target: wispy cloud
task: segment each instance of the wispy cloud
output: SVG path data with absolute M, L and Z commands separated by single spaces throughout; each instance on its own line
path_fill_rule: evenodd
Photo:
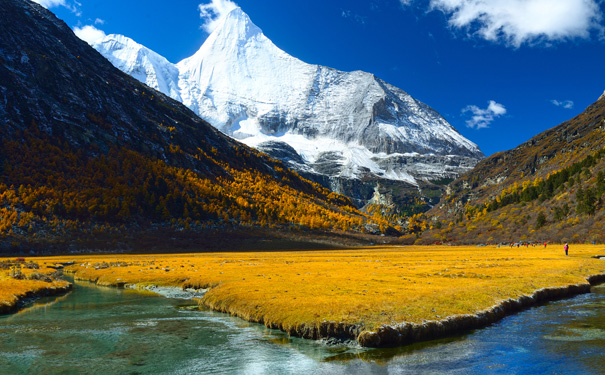
M 470 113 L 472 117 L 468 120 L 466 122 L 467 127 L 475 129 L 479 129 L 488 128 L 491 123 L 497 118 L 507 113 L 506 109 L 503 105 L 496 102 L 490 99 L 487 109 L 482 109 L 475 105 L 469 105 L 462 110 L 462 113 L 465 114 Z
M 104 25 L 105 23 L 106 22 L 102 19 L 98 18 L 96 18 L 94 22 L 95 25 Z
M 35 2 L 45 7 L 45 8 L 49 8 L 59 6 L 65 6 L 65 0 L 32 0 Z
M 452 28 L 465 30 L 471 34 L 490 41 L 503 43 L 513 47 L 519 47 L 524 44 L 534 45 L 538 44 L 569 40 L 577 38 L 589 38 L 592 31 L 596 31 L 602 34 L 604 29 L 601 23 L 603 16 L 599 6 L 600 0 L 430 0 L 429 9 L 441 11 L 449 17 L 449 24 Z M 400 0 L 401 4 L 406 6 L 417 0 Z
M 358 14 L 354 13 L 350 10 L 342 10 L 341 16 L 344 18 L 351 19 L 360 24 L 366 24 L 367 20 L 367 17 L 362 16 Z
M 105 37 L 107 35 L 102 31 L 91 25 L 86 25 L 81 28 L 77 27 L 73 29 L 75 34 L 81 39 L 92 45 L 95 42 Z
M 564 100 L 560 101 L 555 99 L 550 101 L 553 105 L 567 109 L 572 109 L 574 105 L 574 102 L 570 100 Z
M 237 4 L 229 0 L 211 0 L 210 3 L 199 4 L 198 8 L 200 12 L 200 17 L 203 22 L 201 28 L 207 32 L 207 33 L 211 33 L 217 26 L 220 19 L 226 15 L 232 10 L 238 7 Z

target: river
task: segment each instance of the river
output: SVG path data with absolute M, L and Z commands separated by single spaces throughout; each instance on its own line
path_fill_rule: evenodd
M 75 289 L 67 295 L 39 300 L 18 313 L 0 317 L 0 374 L 319 374 L 515 374 L 538 373 L 571 374 L 605 374 L 605 285 L 594 287 L 592 293 L 536 307 L 506 318 L 497 324 L 456 337 L 391 349 L 365 349 L 289 337 L 285 334 L 220 313 L 192 310 L 191 301 L 170 299 L 129 290 L 98 287 L 88 283 L 75 283 Z

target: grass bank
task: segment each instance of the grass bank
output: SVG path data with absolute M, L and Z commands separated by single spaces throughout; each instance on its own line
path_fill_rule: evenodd
M 350 250 L 158 255 L 115 255 L 39 258 L 38 262 L 47 264 L 71 260 L 77 263 L 66 268 L 77 279 L 93 281 L 100 285 L 119 286 L 127 284 L 169 286 L 185 288 L 210 288 L 199 303 L 205 306 L 305 338 L 335 337 L 358 340 L 363 346 L 390 346 L 439 337 L 489 324 L 515 311 L 546 301 L 590 291 L 589 276 L 605 275 L 605 261 L 591 257 L 605 254 L 604 246 L 572 245 L 569 257 L 565 257 L 561 246 L 543 247 L 515 248 L 434 246 L 428 247 L 375 247 Z
M 41 265 L 36 262 L 26 261 L 23 259 L 0 259 L 0 314 L 10 313 L 15 311 L 27 301 L 42 297 L 63 293 L 71 289 L 71 284 L 63 280 L 59 280 L 55 279 L 53 274 L 57 269 L 49 267 L 45 264 Z

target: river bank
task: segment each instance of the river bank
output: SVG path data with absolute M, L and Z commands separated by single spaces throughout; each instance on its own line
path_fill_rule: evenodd
M 129 285 L 139 289 L 175 288 L 192 292 L 208 289 L 197 296 L 200 305 L 297 336 L 312 339 L 357 340 L 360 345 L 373 347 L 394 346 L 451 335 L 486 326 L 522 309 L 549 301 L 589 292 L 590 284 L 602 281 L 605 273 L 605 262 L 592 256 L 604 253 L 595 246 L 574 246 L 572 256 L 566 258 L 558 248 L 526 248 L 522 249 L 459 247 L 389 247 L 326 251 L 157 255 L 110 255 L 61 258 L 39 258 L 41 262 L 75 261 L 64 270 L 76 279 L 91 281 L 101 285 L 123 287 Z
M 73 287 L 69 282 L 59 279 L 55 276 L 56 267 L 49 265 L 50 267 L 33 262 L 27 262 L 22 258 L 16 259 L 0 259 L 0 314 L 7 314 L 16 312 L 23 306 L 39 298 L 56 295 L 68 292 Z
M 60 285 L 46 285 L 24 286 L 20 288 L 21 290 L 12 294 L 12 298 L 0 302 L 0 314 L 8 314 L 16 312 L 25 305 L 30 303 L 40 298 L 59 295 L 69 292 L 72 288 L 71 283 L 62 284 Z M 0 281 L 0 289 L 4 287 L 3 283 Z
M 556 288 L 543 288 L 530 295 L 524 295 L 517 299 L 508 299 L 488 309 L 472 314 L 452 316 L 442 320 L 425 322 L 421 324 L 413 323 L 403 323 L 393 326 L 385 325 L 374 331 L 363 331 L 357 338 L 360 345 L 367 347 L 384 347 L 399 346 L 417 342 L 437 339 L 464 333 L 476 329 L 482 328 L 495 323 L 508 316 L 529 308 L 538 306 L 547 303 L 591 292 L 591 287 L 605 283 L 605 273 L 588 277 L 586 283 L 572 285 Z
M 401 346 L 418 342 L 433 340 L 461 334 L 493 324 L 510 315 L 526 309 L 562 299 L 569 298 L 582 294 L 590 293 L 591 286 L 605 283 L 605 273 L 589 276 L 585 283 L 553 288 L 542 288 L 529 295 L 523 295 L 516 299 L 507 299 L 489 308 L 474 314 L 454 315 L 441 320 L 432 320 L 419 323 L 407 322 L 391 325 L 384 324 L 374 331 L 364 330 L 364 324 L 349 324 L 341 322 L 324 321 L 313 325 L 302 324 L 295 326 L 285 326 L 277 322 L 266 322 L 262 319 L 242 315 L 237 312 L 200 300 L 203 305 L 213 310 L 237 316 L 251 322 L 262 324 L 269 328 L 283 331 L 292 336 L 316 340 L 320 339 L 335 338 L 342 340 L 354 340 L 363 347 L 370 347 L 375 348 Z
M 72 292 L 58 298 L 46 299 L 27 306 L 20 314 L 0 315 L 0 374 L 19 375 L 49 373 L 110 373 L 179 374 L 184 375 L 204 373 L 239 374 L 261 373 L 276 374 L 321 374 L 383 375 L 387 373 L 455 374 L 483 375 L 487 373 L 520 374 L 528 373 L 601 374 L 605 364 L 605 285 L 593 288 L 593 292 L 526 310 L 508 317 L 483 329 L 441 340 L 436 340 L 393 348 L 373 349 L 302 339 L 227 315 L 208 310 L 190 311 L 192 302 L 136 292 L 128 289 L 99 287 L 91 283 L 76 281 Z

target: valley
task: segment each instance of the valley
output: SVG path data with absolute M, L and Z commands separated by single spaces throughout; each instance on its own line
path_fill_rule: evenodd
M 299 372 L 296 361 L 315 351 L 320 361 L 336 361 L 334 368 L 313 359 L 305 363 L 313 370 L 385 373 L 381 360 L 403 353 L 404 360 L 438 347 L 448 353 L 457 341 L 496 355 L 499 351 L 473 341 L 518 318 L 535 336 L 518 351 L 532 351 L 554 340 L 578 340 L 578 352 L 602 351 L 602 287 L 605 271 L 605 94 L 584 109 L 575 109 L 573 101 L 542 97 L 530 103 L 489 101 L 486 110 L 470 103 L 448 110 L 447 118 L 477 132 L 487 130 L 496 119 L 525 125 L 535 132 L 516 147 L 487 156 L 435 109 L 373 73 L 306 63 L 281 49 L 231 0 L 212 0 L 214 27 L 195 53 L 174 63 L 125 35 L 98 33 L 95 41 L 81 39 L 81 24 L 72 28 L 46 8 L 84 6 L 79 3 L 3 0 L 0 8 L 0 204 L 0 373 L 89 371 L 72 360 L 86 352 L 106 371 L 112 360 L 129 372 L 174 373 L 237 371 L 262 373 L 267 362 L 279 373 Z M 491 67 L 485 62 L 477 72 L 448 73 L 439 66 L 420 83 L 415 71 L 404 73 L 413 88 L 437 91 L 444 84 L 442 103 L 472 96 L 471 76 L 487 74 Z M 536 123 L 525 117 L 539 105 L 571 111 L 560 125 Z M 602 357 L 592 354 L 556 368 L 562 372 L 601 369 Z M 512 363 L 468 365 L 462 357 L 456 368 L 481 373 L 491 365 L 516 370 Z M 547 318 L 558 312 L 570 329 L 563 334 L 550 328 Z M 257 364 L 248 353 L 276 353 L 274 340 L 285 344 L 273 358 Z M 245 366 L 236 370 L 221 359 L 226 347 Z M 497 93 L 507 91 L 505 83 L 485 84 L 481 85 Z M 524 367 L 520 372 L 542 369 L 552 361 L 541 358 L 535 368 Z M 443 35 L 430 34 L 431 43 L 422 48 L 430 51 Z M 474 63 L 469 59 L 444 63 L 449 67 Z M 305 355 L 291 351 L 292 341 L 304 348 Z M 439 373 L 446 365 L 436 364 L 427 370 Z M 199 359 L 199 346 L 212 354 Z M 87 313 L 64 318 L 63 311 Z M 352 15 L 341 9 L 337 12 L 344 20 Z M 383 67 L 382 73 L 397 71 L 396 66 Z M 97 327 L 97 318 L 112 329 Z M 583 316 L 579 329 L 571 323 Z M 504 144 L 493 137 L 488 144 Z

